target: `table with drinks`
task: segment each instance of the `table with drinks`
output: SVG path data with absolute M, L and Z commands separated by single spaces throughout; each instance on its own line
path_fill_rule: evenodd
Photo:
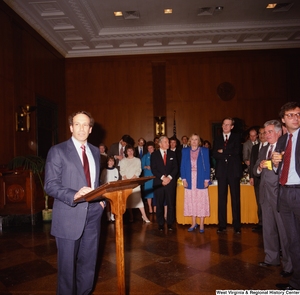
M 258 223 L 257 210 L 257 205 L 255 196 L 254 187 L 249 184 L 241 184 L 241 223 L 246 224 L 254 224 Z M 176 205 L 176 213 L 177 223 L 182 224 L 192 224 L 192 217 L 184 216 L 184 188 L 180 179 L 177 186 Z M 205 218 L 205 224 L 218 224 L 218 188 L 216 183 L 209 186 L 208 191 L 209 191 L 210 207 L 210 216 Z M 230 191 L 228 187 L 227 217 L 228 224 L 232 224 L 232 219 L 231 200 Z M 197 218 L 198 225 L 200 222 L 199 218 Z

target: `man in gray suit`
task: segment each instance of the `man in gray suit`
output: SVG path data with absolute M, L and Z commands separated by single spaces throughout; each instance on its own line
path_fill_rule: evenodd
M 261 148 L 258 159 L 253 169 L 253 173 L 257 176 L 260 176 L 260 186 L 259 199 L 262 211 L 263 237 L 265 256 L 264 261 L 259 263 L 259 265 L 264 267 L 271 266 L 276 266 L 280 265 L 280 248 L 282 252 L 282 258 L 281 260 L 283 268 L 282 272 L 280 273 L 284 278 L 292 274 L 292 265 L 288 249 L 288 242 L 284 225 L 281 217 L 277 209 L 278 177 L 273 170 L 271 160 L 272 154 L 276 147 L 277 141 L 281 135 L 282 131 L 280 122 L 276 120 L 271 120 L 264 123 L 265 131 L 265 138 L 268 143 L 269 144 Z
M 108 151 L 108 156 L 114 156 L 114 157 L 116 161 L 116 164 L 119 168 L 119 161 L 121 161 L 125 156 L 124 152 L 125 150 L 126 145 L 131 145 L 133 148 L 134 144 L 134 140 L 130 137 L 132 136 L 125 134 L 127 135 L 123 135 L 119 142 L 113 143 L 110 147 Z
M 45 179 L 45 190 L 48 195 L 54 198 L 51 234 L 55 236 L 57 247 L 58 273 L 57 294 L 62 295 L 77 295 L 90 294 L 93 288 L 98 249 L 100 233 L 101 218 L 105 204 L 104 202 L 83 202 L 75 203 L 77 199 L 91 191 L 99 185 L 100 163 L 100 153 L 98 148 L 88 143 L 87 139 L 92 130 L 94 120 L 88 112 L 82 111 L 72 114 L 69 118 L 69 124 L 72 137 L 68 140 L 52 147 L 49 151 L 46 162 Z
M 259 200 L 259 192 L 260 180 L 260 176 L 258 177 L 253 174 L 253 168 L 258 158 L 259 152 L 263 146 L 267 145 L 269 143 L 265 141 L 264 127 L 260 127 L 262 128 L 259 128 L 259 143 L 253 146 L 251 150 L 250 159 L 249 173 L 250 181 L 249 181 L 251 186 L 252 184 L 254 187 L 255 194 L 257 206 L 258 208 L 257 212 L 258 218 L 258 223 L 254 228 L 253 226 L 252 231 L 260 232 L 262 229 L 262 217 L 261 206 Z

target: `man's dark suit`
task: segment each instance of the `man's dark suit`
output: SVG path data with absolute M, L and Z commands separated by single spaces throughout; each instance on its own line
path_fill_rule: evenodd
M 140 157 L 140 147 L 138 146 L 137 145 L 134 149 L 134 156 L 138 158 L 142 159 L 142 157 Z M 143 151 L 142 156 L 146 154 L 148 153 L 146 152 L 148 152 L 146 147 L 144 145 L 143 147 Z
M 259 200 L 259 193 L 260 179 L 260 175 L 258 176 L 254 175 L 253 172 L 254 165 L 255 165 L 258 158 L 259 152 L 259 148 L 261 144 L 261 143 L 255 144 L 257 145 L 252 146 L 250 157 L 249 175 L 250 178 L 253 178 L 254 183 L 254 187 L 256 199 L 258 210 L 257 212 L 258 216 L 258 224 L 261 225 L 262 225 L 262 217 L 261 206 Z
M 58 285 L 57 294 L 65 295 L 68 294 L 88 294 L 92 291 L 100 233 L 100 225 L 103 209 L 99 202 L 91 203 L 82 202 L 78 203 L 74 203 L 74 196 L 84 185 L 88 187 L 81 160 L 72 139 L 54 146 L 50 149 L 47 157 L 45 175 L 45 190 L 48 195 L 54 198 L 52 218 L 51 234 L 56 237 L 58 252 Z M 99 184 L 100 162 L 100 153 L 98 148 L 88 144 L 94 159 L 96 171 L 94 186 L 96 188 Z M 90 274 L 88 280 L 86 274 Z
M 101 154 L 100 157 L 100 171 L 102 174 L 102 171 L 106 168 L 107 164 L 107 157 L 109 157 L 105 154 Z
M 163 159 L 159 148 L 151 154 L 151 170 L 155 178 L 153 182 L 154 193 L 156 200 L 157 207 L 156 211 L 157 221 L 160 227 L 164 225 L 164 202 L 166 202 L 167 208 L 167 223 L 169 227 L 174 223 L 175 219 L 175 207 L 176 197 L 175 190 L 177 183 L 178 164 L 175 152 L 167 149 L 167 158 L 166 165 L 164 165 Z M 169 174 L 172 178 L 171 182 L 167 185 L 163 187 L 161 177 L 164 176 L 168 176 Z
M 300 200 L 300 187 L 296 188 L 285 186 L 284 187 L 280 186 L 279 193 L 278 208 L 284 224 L 286 231 L 289 243 L 289 250 L 293 266 L 293 273 L 289 283 L 291 286 L 300 291 Z M 300 178 L 300 131 L 298 128 L 298 136 L 296 146 L 296 150 L 294 151 L 295 159 L 295 168 L 298 175 Z M 276 150 L 284 151 L 286 147 L 288 134 L 285 134 L 278 139 Z M 280 176 L 281 173 L 281 163 L 278 168 L 277 172 Z
M 213 149 L 213 156 L 216 161 L 216 178 L 218 182 L 218 210 L 219 228 L 225 229 L 227 224 L 227 204 L 228 184 L 230 188 L 233 220 L 233 226 L 235 230 L 240 230 L 241 225 L 240 216 L 240 179 L 242 174 L 241 155 L 241 145 L 240 136 L 231 132 L 230 136 L 227 143 L 226 147 L 225 147 L 223 134 L 215 138 Z M 223 150 L 223 154 L 218 152 L 219 148 Z

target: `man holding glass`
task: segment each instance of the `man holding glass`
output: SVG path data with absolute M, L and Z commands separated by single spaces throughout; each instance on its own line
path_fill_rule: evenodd
M 278 139 L 282 133 L 281 123 L 277 120 L 269 120 L 264 124 L 265 138 L 268 144 L 260 150 L 258 159 L 253 169 L 254 175 L 259 176 L 260 174 L 260 182 L 259 193 L 262 212 L 263 238 L 265 257 L 263 262 L 259 262 L 259 266 L 265 267 L 274 266 L 279 266 L 281 261 L 283 269 L 280 274 L 283 277 L 291 276 L 292 270 L 292 265 L 288 249 L 289 245 L 286 235 L 286 231 L 281 216 L 278 212 L 277 207 L 278 185 L 278 176 L 273 172 L 271 161 L 273 151 L 276 149 Z

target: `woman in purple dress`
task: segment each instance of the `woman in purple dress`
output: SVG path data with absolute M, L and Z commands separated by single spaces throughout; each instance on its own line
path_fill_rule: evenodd
M 181 176 L 185 190 L 184 191 L 184 216 L 192 216 L 192 225 L 188 230 L 189 232 L 193 231 L 197 228 L 196 217 L 200 217 L 200 233 L 204 233 L 204 218 L 210 215 L 209 200 L 208 189 L 210 178 L 210 172 L 209 151 L 206 147 L 201 147 L 201 143 L 199 135 L 196 134 L 192 134 L 189 139 L 189 148 L 182 149 L 181 170 Z

